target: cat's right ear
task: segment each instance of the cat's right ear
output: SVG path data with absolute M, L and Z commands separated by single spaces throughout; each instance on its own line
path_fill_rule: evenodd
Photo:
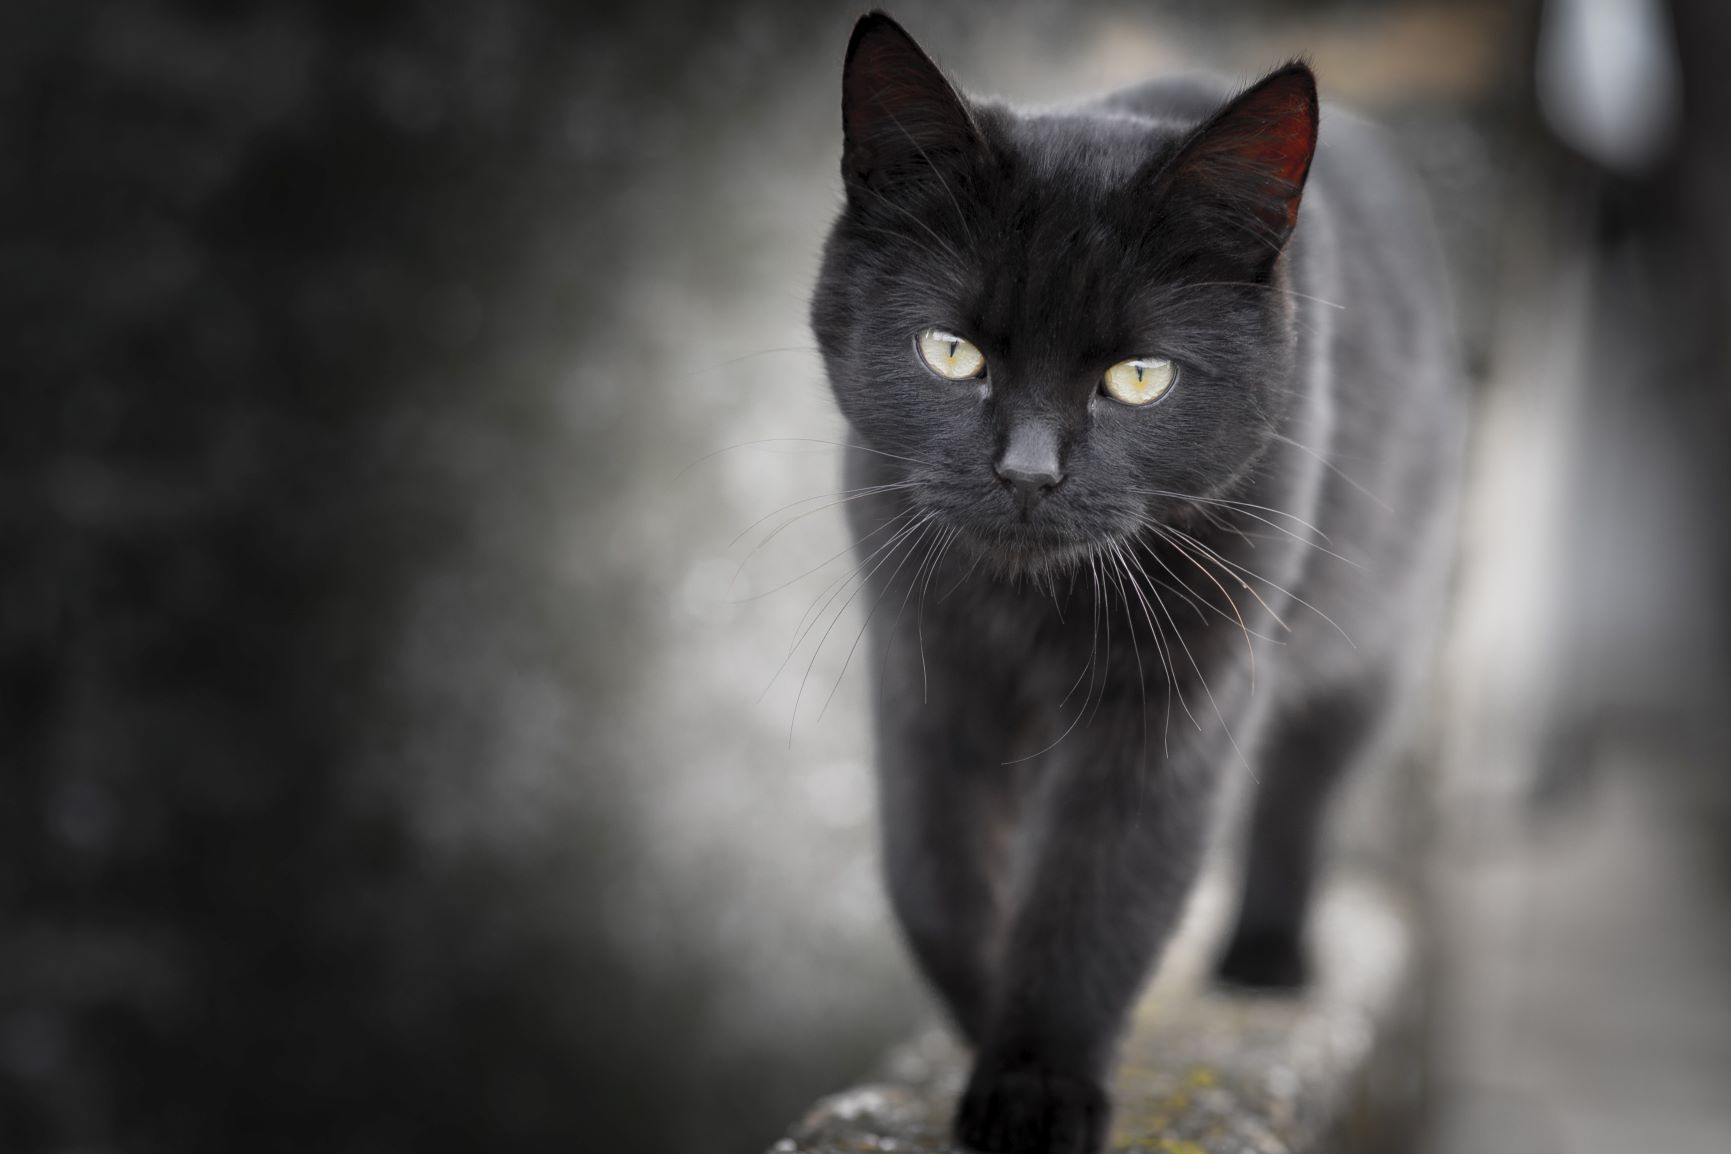
M 873 11 L 859 19 L 850 38 L 843 70 L 844 179 L 876 188 L 954 164 L 979 150 L 981 139 L 968 106 L 938 68 L 899 24 L 882 12 Z
M 1169 215 L 1187 240 L 1208 244 L 1215 254 L 1233 261 L 1253 278 L 1266 277 L 1286 246 L 1297 225 L 1300 202 L 1318 139 L 1319 110 L 1315 78 L 1306 64 L 1295 62 L 1276 70 L 1232 100 L 1193 132 L 1171 160 L 1155 172 Z

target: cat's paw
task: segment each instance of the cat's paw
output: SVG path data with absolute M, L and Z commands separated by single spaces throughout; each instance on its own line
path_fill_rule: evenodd
M 993 1154 L 1094 1154 L 1101 1149 L 1108 1127 L 1111 1106 L 1103 1088 L 1090 1078 L 1056 1072 L 1032 1065 L 995 1066 L 977 1065 L 960 1103 L 954 1123 L 955 1137 L 968 1148 Z
M 1272 934 L 1240 934 L 1235 936 L 1216 967 L 1216 975 L 1223 984 L 1251 990 L 1282 991 L 1299 989 L 1308 981 L 1308 963 L 1301 941 L 1292 934 L 1276 933 Z

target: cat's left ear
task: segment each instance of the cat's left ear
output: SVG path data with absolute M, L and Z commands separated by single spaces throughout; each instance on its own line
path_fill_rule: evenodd
M 935 64 L 899 24 L 882 12 L 871 12 L 858 20 L 848 46 L 843 72 L 844 178 L 877 186 L 951 165 L 980 148 L 980 138 L 970 109 Z
M 1197 229 L 1192 235 L 1264 276 L 1285 247 L 1297 223 L 1300 200 L 1316 146 L 1319 114 L 1315 77 L 1305 64 L 1296 62 L 1279 69 L 1238 96 L 1192 133 L 1174 158 L 1163 166 L 1157 178 L 1165 207 Z

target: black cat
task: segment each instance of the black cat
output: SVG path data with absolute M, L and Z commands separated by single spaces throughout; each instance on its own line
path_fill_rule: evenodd
M 1245 765 L 1259 781 L 1242 907 L 1219 974 L 1247 986 L 1290 987 L 1304 980 L 1303 932 L 1325 795 L 1415 694 L 1445 586 L 1463 410 L 1438 254 L 1417 196 L 1371 128 L 1318 103 L 1310 69 L 1289 64 L 1235 97 L 1203 81 L 1153 82 L 1070 108 L 1029 113 L 962 97 L 897 23 L 876 12 L 859 21 L 847 50 L 843 91 L 845 204 L 829 239 L 811 313 L 835 395 L 852 429 L 846 467 L 862 580 L 884 608 L 872 618 L 883 839 L 892 902 L 918 960 L 977 1053 L 954 1127 L 964 1144 L 989 1152 L 1093 1152 L 1109 1128 L 1105 1084 L 1121 1027 L 1187 898 L 1210 832 L 1212 802 L 1223 776 Z

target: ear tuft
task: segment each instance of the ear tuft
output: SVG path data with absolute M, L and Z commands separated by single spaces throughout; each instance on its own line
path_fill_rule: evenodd
M 860 18 L 850 38 L 843 71 L 844 176 L 874 184 L 909 175 L 968 152 L 979 140 L 969 109 L 938 68 L 901 26 L 883 12 L 874 11 Z
M 1260 260 L 1270 264 L 1284 247 L 1296 225 L 1301 196 L 1316 147 L 1319 111 L 1315 78 L 1307 65 L 1296 61 L 1277 70 L 1238 96 L 1196 130 L 1166 171 L 1174 195 L 1199 200 L 1230 216 L 1250 237 Z

